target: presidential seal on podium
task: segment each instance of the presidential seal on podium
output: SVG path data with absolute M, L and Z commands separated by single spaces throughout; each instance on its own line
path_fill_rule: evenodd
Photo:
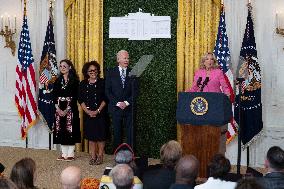
M 198 115 L 203 115 L 207 113 L 208 109 L 208 103 L 206 99 L 202 97 L 195 97 L 191 102 L 190 107 L 193 114 Z

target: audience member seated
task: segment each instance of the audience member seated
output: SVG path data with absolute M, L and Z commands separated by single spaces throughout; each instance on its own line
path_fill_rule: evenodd
M 263 189 L 261 185 L 258 183 L 257 182 L 255 178 L 247 178 L 239 180 L 235 189 Z
M 172 184 L 170 188 L 171 189 L 193 189 L 195 185 L 195 181 L 197 177 L 199 168 L 199 162 L 195 156 L 191 155 L 186 155 L 179 160 L 176 166 L 176 179 L 175 184 Z
M 216 154 L 212 159 L 210 163 L 209 164 L 209 177 L 207 181 L 203 184 L 202 184 L 195 186 L 195 189 L 234 189 L 236 185 L 236 183 L 234 182 L 226 181 L 223 179 L 226 174 L 230 172 L 231 166 L 230 161 L 221 154 Z
M 277 146 L 272 146 L 268 151 L 266 156 L 265 165 L 268 171 L 266 175 L 261 178 L 258 179 L 259 183 L 263 186 L 264 189 L 284 189 L 284 150 Z
M 9 179 L 3 176 L 0 176 L 0 189 L 18 189 L 18 187 Z
M 174 168 L 179 159 L 181 158 L 182 154 L 182 150 L 181 146 L 177 141 L 171 140 L 162 146 L 160 150 L 160 158 L 161 164 L 151 166 L 144 172 L 142 182 L 143 180 L 143 188 L 146 189 L 168 189 L 174 182 L 175 184 L 175 172 Z
M 14 165 L 11 172 L 10 177 L 11 180 L 16 184 L 19 189 L 37 189 L 34 184 L 35 178 L 36 165 L 33 159 L 29 158 L 23 158 Z
M 66 168 L 61 172 L 61 180 L 62 188 L 65 189 L 80 189 L 81 176 L 81 172 L 80 168 L 74 166 L 70 166 Z
M 132 189 L 134 180 L 134 174 L 132 169 L 129 165 L 125 164 L 118 164 L 111 170 L 110 175 L 113 181 L 114 186 L 115 184 L 116 189 Z
M 136 166 L 135 161 L 134 162 L 135 158 L 132 148 L 128 145 L 129 144 L 123 143 L 115 150 L 115 155 L 114 162 L 115 160 L 115 165 L 123 164 L 127 164 L 130 168 L 131 167 L 134 174 L 134 182 L 133 189 L 142 189 L 143 187 L 143 185 L 141 181 L 137 175 L 139 175 L 139 171 Z M 106 167 L 106 168 L 101 179 L 100 186 L 100 188 L 103 188 L 105 184 L 109 189 L 115 189 L 112 179 L 109 175 L 112 169 L 112 167 Z

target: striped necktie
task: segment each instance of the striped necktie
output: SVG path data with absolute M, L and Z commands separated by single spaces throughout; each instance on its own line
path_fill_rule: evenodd
M 122 68 L 121 73 L 121 79 L 123 87 L 124 88 L 125 81 L 126 75 L 125 69 Z

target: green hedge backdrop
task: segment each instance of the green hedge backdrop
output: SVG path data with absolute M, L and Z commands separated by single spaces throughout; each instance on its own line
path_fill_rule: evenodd
M 162 0 L 106 0 L 104 3 L 104 67 L 107 69 L 116 66 L 116 54 L 119 50 L 124 49 L 128 51 L 130 55 L 130 67 L 133 67 L 142 55 L 146 54 L 150 54 L 154 55 L 153 60 L 139 79 L 139 96 L 137 100 L 137 108 L 135 129 L 136 135 L 136 147 L 135 145 L 136 156 L 140 156 L 144 155 L 151 157 L 158 158 L 161 145 L 172 139 L 176 139 L 176 121 L 175 117 L 176 103 L 176 34 L 178 7 L 178 0 L 170 0 L 166 1 Z M 143 12 L 150 13 L 159 16 L 171 16 L 171 39 L 154 39 L 147 41 L 131 41 L 127 39 L 109 39 L 109 18 L 112 17 L 124 16 L 130 13 L 138 12 L 138 8 L 142 8 Z M 110 154 L 112 144 L 108 142 L 106 150 Z

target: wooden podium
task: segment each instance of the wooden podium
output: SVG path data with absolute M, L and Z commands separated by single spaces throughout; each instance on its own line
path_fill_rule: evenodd
M 183 154 L 191 154 L 195 156 L 200 162 L 199 175 L 199 177 L 204 178 L 208 176 L 207 173 L 207 166 L 210 161 L 215 154 L 219 152 L 219 148 L 221 135 L 221 130 L 220 128 L 208 125 L 206 126 L 181 125 L 181 145 L 183 150 Z
M 195 156 L 200 162 L 199 177 L 203 178 L 207 177 L 207 168 L 208 164 L 214 155 L 219 152 L 220 141 L 221 137 L 221 127 L 229 122 L 232 116 L 232 107 L 230 102 L 227 96 L 221 93 L 199 93 L 192 93 L 180 92 L 179 97 L 177 108 L 177 119 L 181 127 L 181 145 L 183 149 L 183 154 L 191 154 Z

